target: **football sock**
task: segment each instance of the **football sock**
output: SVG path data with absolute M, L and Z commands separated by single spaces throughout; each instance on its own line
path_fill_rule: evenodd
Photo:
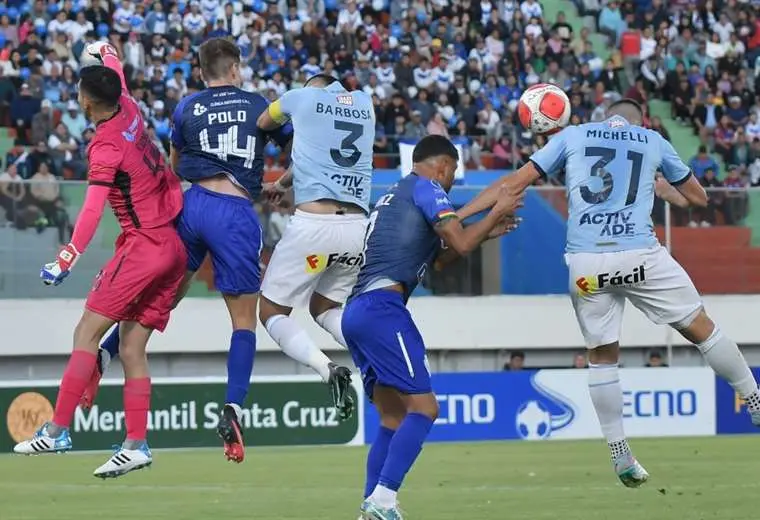
M 345 340 L 343 336 L 341 322 L 342 322 L 343 308 L 332 308 L 321 314 L 316 317 L 315 320 L 321 327 L 331 334 L 338 343 L 345 348 L 347 348 Z
M 421 452 L 423 445 L 433 424 L 433 420 L 428 416 L 418 413 L 409 413 L 404 419 L 389 443 L 388 453 L 379 478 L 378 484 L 369 498 L 382 507 L 393 507 L 396 502 L 396 495 L 402 484 L 404 478 Z
M 613 459 L 629 451 L 623 427 L 623 397 L 617 364 L 589 364 L 589 370 L 588 383 L 590 396 L 598 418 L 601 428 L 610 448 Z
M 151 393 L 151 382 L 150 378 L 140 378 L 136 379 L 127 379 L 124 384 L 123 393 L 124 413 L 125 411 L 126 439 L 129 441 L 137 441 L 141 442 L 145 440 L 147 436 L 147 431 L 148 413 L 150 409 Z
M 246 329 L 233 330 L 227 362 L 227 382 L 226 403 L 236 404 L 242 406 L 247 396 L 253 367 L 256 344 L 256 337 L 253 331 Z
M 100 347 L 109 353 L 111 360 L 118 356 L 119 348 L 119 325 L 117 324 L 111 331 L 104 341 L 101 343 Z
M 321 376 L 324 382 L 328 382 L 330 374 L 329 366 L 331 361 L 314 343 L 308 335 L 297 323 L 292 317 L 280 314 L 270 317 L 265 324 L 265 327 L 272 338 L 280 347 L 285 354 L 302 364 L 311 368 Z
M 383 467 L 385 463 L 388 452 L 389 445 L 396 431 L 381 425 L 378 430 L 377 435 L 368 453 L 366 468 L 366 476 L 364 498 L 368 497 L 376 487 Z
M 59 389 L 53 420 L 53 425 L 58 427 L 48 431 L 52 436 L 56 436 L 62 428 L 68 428 L 73 418 L 74 413 L 96 367 L 97 355 L 84 350 L 75 349 L 71 355 L 64 372 Z
M 716 325 L 711 335 L 703 342 L 696 345 L 706 361 L 716 374 L 725 379 L 746 402 L 751 411 L 760 411 L 760 397 L 758 393 L 758 386 L 746 361 L 735 342 L 723 334 L 717 325 Z

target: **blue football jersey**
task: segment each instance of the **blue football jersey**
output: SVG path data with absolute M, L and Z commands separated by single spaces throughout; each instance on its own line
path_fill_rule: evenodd
M 293 191 L 296 205 L 321 199 L 330 199 L 354 204 L 368 211 L 370 199 L 373 151 L 375 135 L 375 115 L 371 97 L 362 91 L 346 91 L 340 83 L 336 82 L 324 88 L 309 87 L 286 92 L 279 100 L 282 112 L 290 117 L 296 130 L 292 146 Z
M 352 296 L 370 290 L 397 283 L 404 285 L 406 301 L 424 276 L 429 264 L 434 260 L 441 246 L 441 241 L 434 228 L 439 221 L 456 215 L 447 193 L 437 182 L 411 173 L 395 185 L 379 200 L 370 216 L 365 242 L 364 263 L 360 271 Z
M 651 218 L 654 196 L 655 174 L 659 169 L 670 183 L 675 185 L 687 181 L 691 174 L 690 169 L 680 158 L 670 143 L 655 131 L 631 124 L 621 116 L 614 116 L 604 121 L 568 127 L 550 139 L 546 146 L 534 153 L 530 159 L 544 175 L 553 176 L 565 167 L 569 209 L 567 239 L 567 252 L 601 252 L 648 248 L 658 244 Z
M 264 149 L 269 139 L 284 147 L 292 137 L 292 127 L 289 123 L 272 132 L 264 132 L 257 127 L 257 119 L 268 107 L 268 102 L 261 94 L 247 92 L 233 86 L 212 87 L 182 99 L 173 115 L 171 142 L 180 155 L 177 175 L 191 183 L 221 174 L 227 175 L 230 180 L 247 191 L 252 198 L 256 198 L 260 193 L 263 175 L 264 159 Z

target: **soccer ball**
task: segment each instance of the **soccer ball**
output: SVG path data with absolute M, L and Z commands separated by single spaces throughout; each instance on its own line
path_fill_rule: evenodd
M 532 400 L 524 403 L 520 407 L 516 416 L 516 425 L 517 431 L 521 438 L 528 440 L 546 439 L 551 433 L 551 413 L 539 401 Z
M 96 42 L 86 45 L 80 57 L 80 68 L 83 68 L 93 66 L 103 66 L 104 64 L 102 58 L 101 51 L 102 47 L 109 44 L 106 42 Z
M 569 122 L 571 114 L 571 107 L 569 99 L 563 90 L 553 84 L 537 84 L 527 89 L 522 95 L 518 104 L 518 116 L 523 127 L 537 134 L 549 135 L 557 132 L 564 128 Z

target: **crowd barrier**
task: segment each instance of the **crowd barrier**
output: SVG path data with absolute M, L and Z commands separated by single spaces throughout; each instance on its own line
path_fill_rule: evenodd
M 566 369 L 488 373 L 445 373 L 433 375 L 433 384 L 440 403 L 440 414 L 430 434 L 430 441 L 556 440 L 602 438 L 586 385 L 587 370 Z M 707 368 L 644 368 L 620 370 L 624 396 L 624 424 L 629 437 L 711 436 L 716 434 L 759 433 L 752 426 L 743 403 L 731 388 Z M 244 411 L 243 424 L 248 442 L 253 446 L 320 445 L 333 444 L 358 445 L 372 443 L 379 421 L 357 378 L 351 391 L 357 406 L 354 416 L 347 422 L 340 422 L 331 406 L 326 386 L 313 377 L 273 376 L 253 379 L 250 403 Z M 215 430 L 224 383 L 220 378 L 189 379 L 156 378 L 149 424 L 151 446 L 155 448 L 215 447 L 219 445 Z M 32 435 L 41 424 L 52 417 L 58 381 L 30 381 L 22 384 L 5 382 L 0 387 L 0 452 L 10 452 L 14 443 Z M 95 406 L 89 411 L 77 410 L 72 426 L 75 450 L 106 449 L 124 437 L 124 430 L 120 381 L 105 381 Z M 756 377 L 760 377 L 760 369 L 754 369 Z

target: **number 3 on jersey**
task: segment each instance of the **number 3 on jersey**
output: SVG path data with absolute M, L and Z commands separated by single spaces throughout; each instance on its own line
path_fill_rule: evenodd
M 586 186 L 581 186 L 580 193 L 583 200 L 589 204 L 598 204 L 606 201 L 609 197 L 614 186 L 614 180 L 612 174 L 604 169 L 607 165 L 615 159 L 616 155 L 616 150 L 611 148 L 601 147 L 587 147 L 585 150 L 585 157 L 597 157 L 598 159 L 591 167 L 590 175 L 593 177 L 599 177 L 602 181 L 602 186 L 601 190 L 595 192 Z M 627 158 L 631 163 L 630 181 L 627 196 L 625 202 L 626 206 L 633 204 L 637 197 L 643 160 L 643 153 L 628 150 Z
M 238 125 L 232 125 L 224 132 L 217 135 L 215 146 L 212 146 L 207 127 L 201 131 L 199 135 L 201 148 L 204 152 L 215 155 L 224 161 L 227 161 L 229 156 L 238 157 L 244 159 L 244 168 L 251 168 L 255 159 L 255 154 L 256 138 L 253 136 L 246 136 L 246 144 L 244 148 L 238 147 Z

